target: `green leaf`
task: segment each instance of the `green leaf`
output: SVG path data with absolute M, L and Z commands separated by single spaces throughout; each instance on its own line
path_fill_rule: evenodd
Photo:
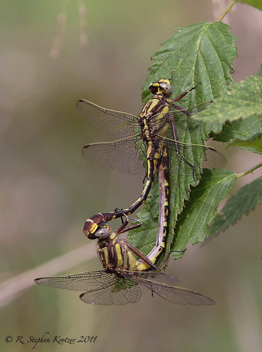
M 202 82 L 202 86 L 198 90 L 197 101 L 207 101 L 215 98 L 221 93 L 227 91 L 227 86 L 233 82 L 231 75 L 233 71 L 232 66 L 233 57 L 237 57 L 235 42 L 236 39 L 231 32 L 229 26 L 221 22 L 207 23 L 196 23 L 184 28 L 177 28 L 174 35 L 163 44 L 162 48 L 155 53 L 151 58 L 156 62 L 149 68 L 150 72 L 143 87 L 142 100 L 145 102 L 150 99 L 148 87 L 151 82 L 155 82 L 162 78 L 169 78 L 174 71 L 172 80 L 173 92 L 173 97 L 177 96 L 186 89 L 192 87 L 198 82 Z M 192 92 L 191 97 L 195 98 L 195 92 Z
M 236 139 L 230 143 L 229 144 L 228 146 L 231 147 L 239 146 L 240 147 L 247 147 L 244 149 L 247 149 L 253 152 L 255 152 L 259 154 L 262 154 L 262 133 L 258 133 L 246 140 Z
M 222 231 L 225 231 L 230 225 L 234 225 L 245 213 L 246 215 L 253 210 L 257 204 L 262 202 L 262 177 L 261 177 L 248 184 L 244 186 L 235 194 L 231 196 L 223 208 L 221 212 L 217 216 L 212 223 L 210 227 L 210 236 L 205 242 L 209 241 L 216 236 Z
M 220 92 L 227 90 L 227 85 L 232 83 L 232 58 L 237 56 L 235 42 L 236 38 L 232 34 L 228 26 L 219 22 L 214 23 L 200 23 L 184 28 L 179 28 L 169 40 L 163 44 L 162 48 L 153 55 L 154 64 L 152 65 L 144 87 L 143 100 L 147 101 L 150 97 L 147 87 L 151 83 L 163 78 L 169 78 L 173 72 L 171 83 L 174 91 L 173 98 L 180 95 L 183 91 L 194 86 L 199 82 L 203 82 L 197 88 L 184 97 L 179 105 L 185 108 L 217 97 Z M 169 150 L 169 175 L 170 192 L 169 201 L 170 205 L 167 241 L 167 250 L 174 238 L 174 228 L 178 214 L 182 212 L 185 200 L 190 199 L 190 185 L 196 186 L 199 181 L 194 181 L 192 177 L 192 170 L 180 159 L 173 150 Z M 138 215 L 144 226 L 129 233 L 128 239 L 132 244 L 146 254 L 154 247 L 156 239 L 158 226 L 158 184 L 156 179 L 155 184 L 145 205 Z M 203 145 L 212 129 L 219 131 L 220 127 L 203 124 L 185 116 L 175 120 L 179 143 Z M 200 179 L 201 165 L 205 157 L 205 148 L 189 147 L 181 150 L 181 154 L 196 168 L 196 178 Z
M 175 235 L 173 243 L 171 247 L 172 250 L 184 249 L 190 241 L 194 244 L 204 240 L 209 234 L 209 225 L 217 214 L 217 207 L 228 194 L 233 187 L 237 178 L 234 172 L 227 170 L 221 170 L 215 169 L 212 171 L 205 169 L 200 183 L 196 188 L 192 188 L 190 201 L 185 203 L 185 208 L 178 218 L 177 224 L 175 230 Z
M 223 123 L 227 121 L 232 121 L 236 120 L 240 118 L 247 118 L 255 114 L 262 115 L 262 77 L 258 75 L 248 76 L 246 81 L 243 81 L 239 83 L 235 83 L 230 86 L 228 92 L 222 94 L 220 98 L 219 98 L 204 111 L 198 114 L 194 117 L 196 120 L 208 122 L 218 122 Z
M 240 2 L 251 6 L 256 8 L 260 10 L 262 10 L 262 0 L 237 0 L 237 2 Z
M 241 119 L 236 121 L 230 122 L 226 122 L 226 123 L 223 127 L 221 133 L 215 136 L 214 135 L 214 140 L 223 142 L 227 142 L 232 141 L 235 139 L 247 140 L 251 138 L 257 133 L 262 133 L 262 121 L 259 117 L 255 115 L 243 120 Z

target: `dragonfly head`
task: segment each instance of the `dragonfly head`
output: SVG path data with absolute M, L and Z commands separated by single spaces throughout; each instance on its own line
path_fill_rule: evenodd
M 167 79 L 162 79 L 157 82 L 149 84 L 149 89 L 152 94 L 164 94 L 167 98 L 171 97 L 172 93 L 173 93 L 173 89 L 171 85 L 169 80 Z
M 111 220 L 111 213 L 99 213 L 97 214 L 92 216 L 86 220 L 84 226 L 83 231 L 86 236 L 90 239 L 105 238 L 107 237 L 113 232 L 111 228 L 107 225 L 107 220 Z M 106 234 L 109 233 L 109 235 Z

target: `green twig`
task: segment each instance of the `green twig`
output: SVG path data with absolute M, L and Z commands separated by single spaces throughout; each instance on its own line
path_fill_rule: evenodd
M 227 14 L 228 13 L 230 12 L 232 8 L 235 4 L 237 1 L 235 0 L 233 0 L 227 7 L 224 12 L 219 18 L 219 19 L 216 21 L 221 22 L 223 19 Z
M 257 169 L 261 167 L 262 167 L 262 163 L 259 164 L 255 166 L 243 173 L 239 174 L 237 174 L 237 178 L 240 178 L 247 175 L 248 174 L 253 172 Z

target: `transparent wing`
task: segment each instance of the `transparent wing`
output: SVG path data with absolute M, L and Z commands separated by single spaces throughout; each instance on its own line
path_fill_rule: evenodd
M 86 303 L 100 305 L 123 305 L 131 303 L 135 303 L 139 301 L 141 297 L 141 290 L 136 282 L 128 279 L 120 278 L 115 275 L 115 281 L 114 285 L 109 286 L 109 287 L 98 290 L 85 292 L 80 295 L 81 300 Z
M 162 143 L 167 145 L 168 150 L 176 152 L 175 141 L 179 149 L 179 153 L 189 161 L 193 163 L 194 159 L 196 159 L 201 156 L 204 156 L 204 160 L 202 166 L 203 167 L 211 169 L 214 168 L 224 168 L 227 162 L 224 156 L 217 151 L 217 150 L 212 147 L 203 145 L 189 144 L 184 143 L 176 141 L 172 139 L 158 137 L 162 139 Z
M 123 112 L 116 111 L 114 110 L 106 109 L 86 100 L 79 100 L 77 103 L 77 108 L 80 114 L 91 124 L 95 127 L 102 133 L 115 138 L 128 137 L 132 135 L 136 134 L 135 129 L 138 125 L 137 121 L 138 119 L 133 115 Z
M 199 293 L 182 288 L 173 286 L 173 280 L 168 276 L 164 282 L 160 282 L 158 274 L 154 277 L 147 277 L 138 275 L 135 279 L 138 283 L 143 285 L 152 291 L 151 292 L 156 294 L 164 299 L 173 303 L 184 305 L 212 305 L 216 302 L 210 298 Z M 168 284 L 169 281 L 172 284 Z
M 190 180 L 194 181 L 193 172 L 193 166 L 194 168 L 194 174 L 196 178 L 199 178 L 202 172 L 202 168 L 223 168 L 226 164 L 226 158 L 217 151 L 214 148 L 202 145 L 191 144 L 181 143 L 173 140 L 173 139 L 165 137 L 157 136 L 157 142 L 159 149 L 158 149 L 161 156 L 161 151 L 165 148 L 161 148 L 161 144 L 167 146 L 169 157 L 169 171 L 173 173 L 174 175 L 178 175 L 182 177 L 186 177 Z M 176 154 L 178 149 L 179 154 L 181 158 Z
M 81 300 L 86 303 L 102 305 L 122 305 L 130 303 L 135 303 L 139 301 L 141 297 L 141 291 L 137 283 L 129 279 L 119 277 L 113 273 L 109 273 L 105 271 L 95 271 L 91 272 L 87 272 L 63 276 L 38 278 L 34 281 L 40 285 L 77 291 L 86 291 L 79 296 Z
M 90 102 L 83 100 L 78 100 L 77 107 L 80 113 L 93 125 L 98 128 L 101 132 L 114 137 L 125 137 L 112 142 L 88 144 L 82 148 L 83 155 L 87 160 L 108 168 L 112 168 L 118 171 L 129 173 L 135 173 L 143 170 L 143 162 L 139 159 L 141 147 L 144 152 L 145 146 L 137 132 L 139 128 L 138 120 L 135 116 L 125 113 L 103 108 Z M 208 162 L 202 166 L 211 168 L 214 167 L 222 168 L 225 164 L 225 159 L 217 152 L 214 149 L 199 145 L 194 145 L 192 142 L 191 134 L 199 135 L 198 127 L 202 125 L 199 122 L 193 121 L 186 114 L 173 108 L 164 118 L 159 118 L 159 114 L 153 115 L 148 123 L 155 132 L 155 145 L 157 149 L 164 142 L 170 151 L 171 158 L 176 158 L 178 163 L 179 175 L 188 176 L 193 179 L 192 169 L 192 165 L 200 165 L 202 161 L 206 159 L 206 152 L 211 155 Z M 176 144 L 169 130 L 169 138 L 161 136 L 161 132 L 170 121 L 171 118 L 174 119 L 178 134 L 178 140 Z M 211 102 L 205 102 L 186 109 L 189 114 L 194 114 L 205 109 Z M 181 162 L 176 156 L 176 145 L 179 149 L 179 154 L 189 163 Z M 199 166 L 196 174 L 201 173 Z
M 82 154 L 87 161 L 94 163 L 107 168 L 111 168 L 118 171 L 126 173 L 137 173 L 144 170 L 143 162 L 140 158 L 141 150 L 143 150 L 145 156 L 145 146 L 141 140 L 136 145 L 133 138 L 120 140 L 113 142 L 105 142 L 88 144 L 83 147 Z M 184 144 L 179 142 L 179 154 L 194 166 L 198 160 L 204 160 L 202 166 L 206 168 L 223 168 L 226 163 L 226 159 L 218 152 L 214 148 L 202 146 Z M 192 176 L 192 167 L 180 160 L 176 154 L 174 140 L 168 139 L 164 139 L 159 136 L 157 141 L 159 147 L 162 143 L 167 145 L 171 158 L 176 159 L 179 164 L 179 175 L 188 175 Z M 140 145 L 141 149 L 137 147 Z
M 136 129 L 138 125 L 138 118 L 131 114 L 114 110 L 104 108 L 97 105 L 87 100 L 82 99 L 77 102 L 77 108 L 80 114 L 91 124 L 95 127 L 102 133 L 115 138 L 126 137 L 130 136 L 135 134 Z M 189 114 L 194 114 L 203 110 L 212 102 L 208 101 L 186 109 Z M 173 108 L 172 109 L 174 118 L 181 116 L 185 116 L 185 114 Z M 156 114 L 151 122 L 159 120 Z M 163 119 L 162 123 L 166 123 Z
M 176 110 L 177 109 L 171 108 L 170 113 L 169 119 L 172 118 L 176 126 L 177 134 L 177 140 L 176 142 L 179 148 L 179 153 L 193 165 L 195 159 L 197 164 L 200 160 L 204 160 L 203 161 L 202 167 L 209 168 L 223 168 L 226 164 L 226 159 L 218 152 L 214 148 L 199 144 L 195 144 L 193 141 L 197 139 L 203 133 L 202 128 L 202 123 L 198 121 L 194 120 L 187 116 L 183 113 Z M 192 115 L 196 114 L 206 109 L 208 105 L 212 104 L 212 101 L 207 101 L 191 107 L 185 110 Z M 173 135 L 169 134 L 169 140 L 167 137 L 166 143 L 170 151 L 176 151 Z
M 226 166 L 227 162 L 226 158 L 216 150 L 215 149 L 211 147 L 207 147 L 206 150 L 206 160 L 203 161 L 202 167 L 211 169 L 214 168 L 223 168 Z
M 136 173 L 144 170 L 142 161 L 140 158 L 140 150 L 137 149 L 135 142 L 135 136 L 113 142 L 107 142 L 88 144 L 83 147 L 82 152 L 84 157 L 89 161 L 107 168 L 111 168 L 115 170 L 127 173 Z M 142 147 L 142 140 L 140 143 Z
M 34 280 L 37 284 L 45 286 L 49 286 L 57 288 L 64 289 L 79 291 L 90 290 L 99 290 L 114 284 L 116 280 L 115 274 L 114 276 L 104 271 L 94 271 L 92 272 L 87 272 L 76 274 L 62 276 L 38 278 Z

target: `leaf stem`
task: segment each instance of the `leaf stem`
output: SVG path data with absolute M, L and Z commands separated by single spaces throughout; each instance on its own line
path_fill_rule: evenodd
M 235 4 L 237 1 L 235 0 L 233 0 L 226 8 L 224 12 L 219 18 L 219 19 L 216 21 L 221 22 L 226 15 L 230 12 L 232 8 Z
M 240 178 L 246 176 L 248 174 L 253 172 L 257 169 L 261 167 L 262 167 L 262 163 L 259 164 L 255 166 L 243 173 L 239 174 L 237 174 L 237 178 Z

